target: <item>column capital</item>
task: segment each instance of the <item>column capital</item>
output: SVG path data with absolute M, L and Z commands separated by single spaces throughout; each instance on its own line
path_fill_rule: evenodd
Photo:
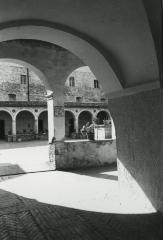
M 48 89 L 46 96 L 47 101 L 53 99 L 54 95 L 54 92 L 49 90 Z

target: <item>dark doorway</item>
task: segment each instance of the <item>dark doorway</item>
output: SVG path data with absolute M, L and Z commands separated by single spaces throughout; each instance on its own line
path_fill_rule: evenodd
M 39 119 L 38 125 L 39 133 L 42 133 L 44 131 L 43 126 L 43 119 Z
M 74 120 L 74 116 L 72 112 L 68 111 L 65 111 L 65 136 L 69 138 L 71 138 L 73 133 L 75 132 Z
M 0 139 L 4 139 L 5 137 L 5 121 L 4 120 L 0 120 Z

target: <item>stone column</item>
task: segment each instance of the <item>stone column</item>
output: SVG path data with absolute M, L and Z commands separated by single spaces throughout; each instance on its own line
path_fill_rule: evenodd
M 49 161 L 54 163 L 55 166 L 55 138 L 54 133 L 55 135 L 54 130 L 54 104 L 53 93 L 52 91 L 48 93 L 46 97 L 47 97 L 47 101 L 48 117 L 48 134 L 49 150 Z
M 112 139 L 116 139 L 116 136 L 115 127 L 112 117 L 111 120 L 111 135 Z
M 16 140 L 16 119 L 12 119 L 12 128 L 13 142 L 17 141 Z
M 79 128 L 78 124 L 79 126 L 78 121 L 78 116 L 75 116 L 75 120 L 74 118 L 75 122 L 75 131 L 78 135 L 79 129 Z
M 35 131 L 36 139 L 38 139 L 38 118 L 39 117 L 35 118 Z
M 54 138 L 54 105 L 53 92 L 52 92 L 45 97 L 47 97 L 47 101 L 48 117 L 48 139 L 49 143 L 53 143 L 52 142 Z

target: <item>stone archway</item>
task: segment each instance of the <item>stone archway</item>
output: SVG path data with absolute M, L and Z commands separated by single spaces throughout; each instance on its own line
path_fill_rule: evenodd
M 46 109 L 45 111 L 43 111 L 39 114 L 38 119 L 38 133 L 41 134 L 47 134 L 48 132 L 48 114 Z
M 8 137 L 7 136 L 12 134 L 12 117 L 9 112 L 4 110 L 0 110 L 0 140 L 4 140 Z
M 98 124 L 101 124 L 99 125 L 104 124 L 105 119 L 106 120 L 109 120 L 110 118 L 109 113 L 106 111 L 103 110 L 98 112 L 96 117 L 97 117 Z
M 101 53 L 92 45 L 85 40 L 75 35 L 62 30 L 44 26 L 24 25 L 25 26 L 13 27 L 9 27 L 5 29 L 0 30 L 0 41 L 5 41 L 17 39 L 32 39 L 39 40 L 52 43 L 60 46 L 68 50 L 80 58 L 84 63 L 90 67 L 92 71 L 95 75 L 100 80 L 103 87 L 107 93 L 122 90 L 122 87 L 115 73 L 111 67 L 109 63 Z
M 80 130 L 83 126 L 84 125 L 89 122 L 90 125 L 92 122 L 92 113 L 89 111 L 85 110 L 81 112 L 80 113 L 78 117 L 79 130 L 80 132 Z
M 33 138 L 35 134 L 35 127 L 34 129 L 35 118 L 31 111 L 25 110 L 23 110 L 19 112 L 18 113 L 16 116 L 16 129 L 17 129 L 16 133 L 17 137 L 20 136 L 21 140 L 29 140 L 33 140 Z M 31 137 L 28 135 L 33 135 L 32 139 L 28 139 L 26 139 L 26 135 L 27 137 L 28 138 L 28 136 Z

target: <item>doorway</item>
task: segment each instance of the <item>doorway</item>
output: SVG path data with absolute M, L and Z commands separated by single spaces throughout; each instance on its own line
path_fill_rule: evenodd
M 4 120 L 0 120 L 0 137 L 1 141 L 3 139 L 5 139 L 5 121 Z
M 39 133 L 42 133 L 44 129 L 43 126 L 43 119 L 39 119 L 38 124 Z

